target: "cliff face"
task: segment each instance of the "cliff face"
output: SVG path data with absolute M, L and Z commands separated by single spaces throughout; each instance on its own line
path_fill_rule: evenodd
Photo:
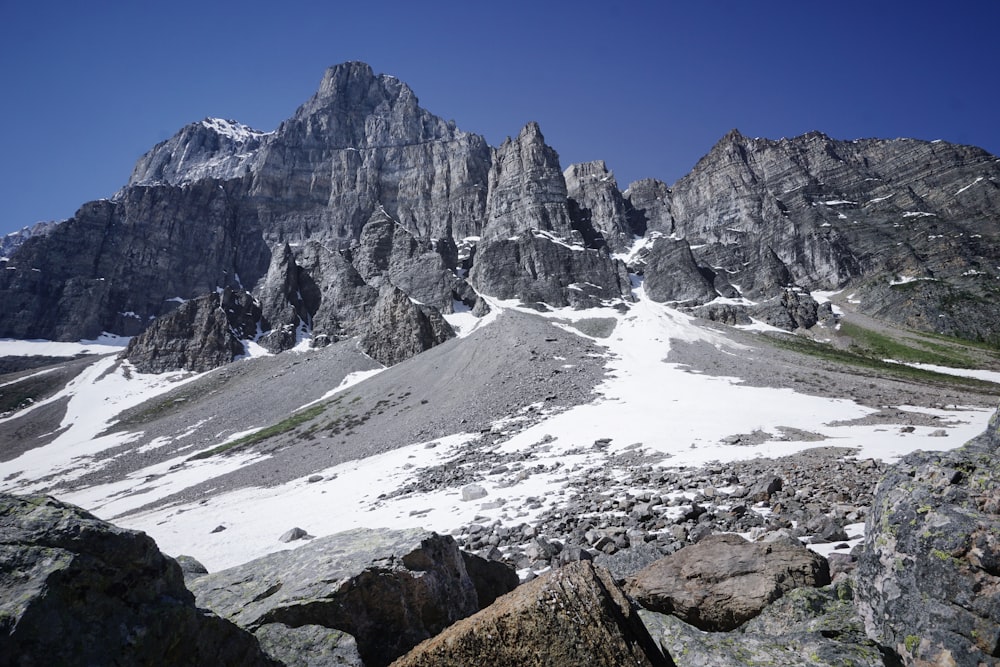
M 734 131 L 727 135 L 669 193 L 675 233 L 696 247 L 697 260 L 728 276 L 748 297 L 765 297 L 771 290 L 765 273 L 787 272 L 788 280 L 809 289 L 836 289 L 850 285 L 856 292 L 862 311 L 903 325 L 974 338 L 995 336 L 988 322 L 996 321 L 1000 251 L 997 222 L 1000 199 L 1000 163 L 994 156 L 974 147 L 904 139 L 837 141 L 818 133 L 777 141 L 746 138 Z
M 644 276 L 647 296 L 697 309 L 721 296 L 736 301 L 699 310 L 739 321 L 768 303 L 785 303 L 792 289 L 808 307 L 810 290 L 850 289 L 863 312 L 901 325 L 976 339 L 996 340 L 995 322 L 1000 318 L 1000 160 L 977 148 L 903 139 L 837 141 L 818 133 L 774 141 L 729 133 L 673 188 L 653 179 L 639 180 L 623 192 L 601 160 L 563 168 L 535 122 L 497 148 L 422 109 L 410 87 L 359 62 L 329 68 L 314 96 L 273 132 L 264 133 L 231 121 L 208 119 L 190 125 L 140 158 L 129 182 L 112 200 L 86 203 L 74 218 L 28 238 L 20 235 L 0 274 L 0 336 L 73 340 L 109 332 L 134 336 L 182 302 L 226 289 L 251 291 L 260 308 L 260 326 L 269 350 L 287 349 L 303 331 L 321 342 L 359 334 L 383 284 L 389 283 L 420 303 L 447 314 L 458 301 L 472 307 L 479 294 L 558 306 L 608 305 L 632 299 L 631 273 Z M 778 312 L 773 322 L 794 321 Z

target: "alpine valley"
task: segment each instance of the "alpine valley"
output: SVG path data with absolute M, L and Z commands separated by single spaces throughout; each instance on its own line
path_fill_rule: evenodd
M 0 664 L 449 665 L 991 665 L 1000 662 L 1000 429 L 994 410 L 1000 396 L 1000 159 L 976 147 L 910 139 L 838 141 L 818 132 L 776 141 L 729 132 L 673 186 L 648 178 L 621 188 L 602 160 L 564 167 L 535 122 L 496 147 L 423 109 L 407 84 L 355 61 L 327 69 L 316 94 L 271 133 L 215 117 L 192 123 L 145 154 L 113 198 L 85 203 L 70 220 L 34 225 L 0 242 Z

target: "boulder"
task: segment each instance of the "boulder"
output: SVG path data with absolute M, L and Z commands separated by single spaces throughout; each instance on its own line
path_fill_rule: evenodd
M 152 539 L 140 532 L 118 528 L 76 507 L 45 496 L 23 497 L 0 494 L 0 665 L 233 665 L 272 665 L 253 636 L 228 621 L 196 607 L 191 593 L 185 588 L 182 570 L 177 562 L 161 553 Z
M 670 658 L 661 654 L 642 624 L 634 608 L 606 571 L 587 561 L 578 561 L 551 572 L 519 587 L 476 615 L 455 624 L 436 637 L 424 642 L 394 663 L 392 667 L 463 667 L 468 665 L 576 667 L 582 665 L 606 666 L 631 665 L 674 665 Z
M 719 631 L 731 630 L 760 613 L 765 606 L 788 591 L 801 586 L 822 586 L 830 583 L 829 568 L 826 560 L 791 538 L 765 543 L 752 543 L 735 534 L 719 534 L 708 536 L 657 561 L 628 580 L 626 590 L 644 607 L 651 610 L 674 615 L 702 630 Z
M 828 587 L 823 589 L 796 589 L 770 606 L 759 616 L 738 629 L 730 632 L 705 632 L 685 623 L 677 617 L 643 610 L 639 615 L 663 651 L 677 656 L 679 667 L 746 667 L 750 665 L 808 665 L 812 667 L 896 667 L 893 654 L 886 655 L 879 647 L 864 636 L 863 625 L 853 609 L 849 593 L 844 598 L 838 597 L 844 592 Z
M 318 625 L 308 624 L 296 627 L 291 627 L 278 622 L 261 625 L 254 633 L 266 654 L 286 667 L 331 667 L 341 665 L 353 667 L 364 667 L 355 639 L 350 635 L 342 631 Z
M 872 509 L 867 518 L 865 543 L 857 568 L 859 608 L 870 636 L 899 653 L 906 664 L 971 666 L 996 663 L 1000 655 L 1000 460 L 1000 411 L 993 418 L 986 433 L 961 448 L 948 452 L 915 452 L 889 468 L 876 490 Z
M 425 639 L 480 609 L 480 589 L 499 593 L 495 572 L 489 581 L 479 583 L 471 577 L 463 555 L 452 538 L 417 529 L 401 531 L 358 529 L 313 540 L 299 549 L 274 553 L 246 564 L 200 577 L 191 584 L 199 603 L 254 633 L 270 623 L 293 628 L 320 626 L 352 635 L 365 665 L 385 665 Z M 297 637 L 279 641 L 272 636 L 265 643 L 295 646 L 304 639 L 297 630 Z M 340 644 L 340 635 L 330 635 L 320 639 L 329 649 Z M 281 627 L 272 627 L 268 634 L 281 633 Z M 307 635 L 308 641 L 315 641 L 315 632 Z

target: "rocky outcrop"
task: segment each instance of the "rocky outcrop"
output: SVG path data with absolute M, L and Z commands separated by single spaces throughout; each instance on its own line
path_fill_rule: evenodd
M 760 613 L 764 607 L 788 591 L 801 586 L 820 586 L 830 583 L 829 566 L 825 559 L 804 547 L 798 540 L 786 539 L 763 543 L 750 543 L 738 535 L 720 534 L 709 536 L 654 563 L 628 580 L 627 590 L 645 609 L 671 614 L 702 630 L 719 631 L 731 630 Z
M 182 303 L 174 312 L 158 319 L 144 332 L 131 340 L 123 355 L 139 372 L 156 373 L 179 369 L 201 372 L 226 364 L 245 352 L 243 340 L 255 339 L 261 315 L 259 306 L 250 294 L 227 288 L 221 292 Z
M 538 124 L 533 122 L 526 125 L 515 139 L 508 138 L 495 152 L 489 174 L 489 195 L 487 201 L 487 218 L 482 234 L 484 242 L 513 238 L 533 230 L 547 232 L 561 238 L 570 238 L 573 231 L 567 201 L 567 189 L 556 152 L 546 144 Z
M 452 312 L 454 304 L 463 290 L 458 284 L 460 280 L 450 269 L 441 253 L 436 250 L 437 243 L 418 239 L 390 216 L 382 208 L 372 215 L 362 230 L 358 245 L 351 248 L 350 255 L 353 266 L 368 284 L 379 287 L 383 279 L 387 279 L 416 301 L 434 307 L 443 312 Z M 448 244 L 448 240 L 441 240 L 442 245 Z
M 390 283 L 385 283 L 380 290 L 378 299 L 358 342 L 360 349 L 378 362 L 388 366 L 398 363 L 456 336 L 453 330 L 436 309 L 415 303 L 402 291 Z
M 776 296 L 772 288 L 796 285 L 811 290 L 852 286 L 864 312 L 910 327 L 988 340 L 987 323 L 997 319 L 995 273 L 997 254 L 996 212 L 1000 197 L 1000 166 L 995 157 L 975 147 L 903 139 L 836 141 L 818 132 L 779 141 L 746 138 L 735 130 L 724 137 L 670 192 L 675 233 L 697 247 L 697 261 L 726 274 L 749 298 L 766 299 Z M 940 288 L 921 295 L 906 279 L 931 278 Z
M 482 137 L 467 133 L 421 108 L 413 91 L 395 77 L 375 74 L 366 63 L 352 62 L 331 67 L 324 76 L 317 93 L 279 127 L 251 163 L 249 193 L 258 208 L 268 241 L 317 239 L 332 248 L 346 248 L 356 242 L 363 226 L 380 207 L 418 238 L 461 238 L 478 235 L 484 223 L 491 150 Z
M 619 190 L 613 174 L 608 170 L 603 160 L 571 165 L 564 172 L 569 206 L 573 227 L 579 231 L 588 247 L 597 248 L 606 247 L 615 253 L 627 250 L 633 242 L 637 232 L 632 226 L 629 207 Z M 646 231 L 643 225 L 639 235 Z
M 22 666 L 39 665 L 155 664 L 274 665 L 261 651 L 255 638 L 231 623 L 196 607 L 176 562 L 160 553 L 152 539 L 142 533 L 118 528 L 78 508 L 47 497 L 19 497 L 0 494 L 0 665 Z
M 674 223 L 672 211 L 671 193 L 666 184 L 656 179 L 648 178 L 631 183 L 628 188 L 623 194 L 629 205 L 628 211 L 630 226 L 634 233 L 643 236 L 651 232 L 659 232 L 666 235 L 674 233 Z
M 866 527 L 866 537 L 857 572 L 859 606 L 870 636 L 899 653 L 906 665 L 947 665 L 966 666 L 995 664 L 1000 656 L 1000 464 L 996 453 L 1000 446 L 1000 412 L 983 435 L 960 449 L 948 452 L 915 452 L 889 469 L 877 489 Z
M 642 255 L 642 270 L 644 277 L 643 283 L 646 294 L 656 302 L 683 302 L 689 305 L 700 305 L 717 297 L 718 293 L 713 286 L 711 280 L 699 269 L 689 246 L 685 241 L 659 236 Z
M 641 610 L 640 616 L 654 638 L 664 651 L 676 656 L 679 667 L 745 667 L 755 665 L 809 665 L 815 667 L 890 667 L 899 663 L 865 636 L 863 624 L 853 608 L 851 587 L 847 584 L 820 589 L 806 588 L 795 589 L 764 609 L 760 615 L 732 632 L 704 632 L 672 616 Z
M 216 118 L 207 118 L 201 121 L 189 124 L 171 138 L 158 144 L 139 159 L 128 182 L 128 186 L 163 185 L 179 186 L 206 179 L 229 180 L 239 178 L 247 173 L 259 148 L 272 135 L 254 129 L 235 121 Z
M 265 272 L 271 255 L 256 226 L 255 217 L 239 200 L 238 185 L 207 180 L 181 188 L 166 186 L 129 188 L 113 201 L 99 201 L 84 205 L 74 217 L 54 227 L 47 235 L 32 237 L 16 250 L 0 273 L 0 336 L 73 340 L 98 337 L 102 331 L 131 336 L 143 331 L 152 319 L 172 311 L 175 299 L 191 299 L 227 287 L 238 289 L 255 283 Z
M 555 307 L 573 306 L 582 308 L 598 306 L 624 299 L 631 301 L 631 286 L 625 265 L 602 251 L 589 250 L 579 245 L 572 245 L 542 232 L 524 233 L 516 238 L 487 243 L 478 250 L 470 278 L 477 291 L 503 299 L 517 299 L 526 303 L 540 302 Z
M 483 611 L 450 627 L 438 636 L 423 643 L 393 663 L 393 667 L 463 667 L 467 665 L 546 665 L 554 667 L 575 667 L 579 665 L 673 665 L 671 659 L 662 655 L 643 626 L 634 608 L 606 571 L 585 561 L 571 564 L 519 587 Z
M 329 68 L 316 94 L 273 132 L 264 133 L 231 121 L 210 118 L 187 126 L 140 159 L 128 184 L 110 201 L 86 203 L 72 219 L 18 242 L 0 273 L 0 337 L 78 340 L 108 332 L 132 337 L 172 310 L 172 300 L 194 298 L 228 287 L 248 290 L 261 300 L 268 350 L 283 351 L 311 328 L 318 343 L 356 334 L 384 279 L 417 301 L 448 313 L 457 300 L 474 307 L 480 294 L 557 306 L 591 306 L 631 297 L 628 276 L 606 253 L 628 251 L 636 235 L 663 235 L 631 269 L 644 274 L 648 294 L 659 300 L 698 308 L 716 295 L 768 304 L 791 290 L 852 289 L 864 313 L 912 328 L 994 342 L 1000 315 L 1000 241 L 995 214 L 1000 205 L 1000 162 L 976 148 L 910 140 L 837 142 L 817 132 L 776 142 L 729 133 L 688 174 L 671 187 L 651 179 L 636 181 L 622 194 L 603 161 L 571 165 L 565 172 L 535 122 L 496 148 L 421 108 L 412 90 L 394 77 L 375 74 L 367 64 L 354 62 Z M 804 327 L 797 307 L 772 302 L 756 317 L 788 329 Z M 737 321 L 731 310 L 715 310 L 718 321 Z
M 253 632 L 281 633 L 281 626 L 297 629 L 298 638 L 280 640 L 284 645 L 302 642 L 302 626 L 318 626 L 353 636 L 365 665 L 385 665 L 423 640 L 434 635 L 452 623 L 479 610 L 477 587 L 466 568 L 466 559 L 452 539 L 420 530 L 392 531 L 359 529 L 317 539 L 295 550 L 275 553 L 235 568 L 203 576 L 190 584 L 199 603 Z M 341 634 L 329 632 L 324 641 L 332 651 L 345 639 Z M 272 636 L 265 644 L 280 641 Z

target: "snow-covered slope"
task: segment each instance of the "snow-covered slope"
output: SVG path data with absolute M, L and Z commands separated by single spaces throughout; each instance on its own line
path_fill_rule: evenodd
M 680 468 L 727 461 L 782 456 L 822 444 L 850 448 L 861 458 L 893 459 L 913 450 L 956 447 L 983 430 L 991 411 L 983 404 L 939 406 L 876 405 L 784 388 L 780 369 L 751 333 L 739 339 L 644 297 L 640 284 L 636 303 L 624 312 L 612 309 L 533 311 L 512 302 L 491 301 L 495 315 L 474 333 L 372 376 L 376 368 L 330 375 L 330 382 L 291 399 L 301 409 L 328 406 L 340 396 L 346 403 L 383 405 L 383 412 L 369 411 L 374 426 L 383 429 L 391 449 L 349 452 L 348 440 L 365 441 L 365 424 L 342 440 L 298 438 L 246 447 L 201 459 L 190 458 L 269 425 L 247 420 L 239 430 L 209 415 L 151 438 L 140 422 L 110 433 L 102 432 L 125 408 L 188 383 L 196 388 L 220 374 L 265 363 L 286 365 L 266 371 L 276 378 L 324 361 L 310 357 L 246 360 L 202 376 L 147 376 L 132 373 L 109 357 L 98 360 L 58 395 L 69 399 L 60 435 L 46 444 L 0 462 L 0 489 L 19 493 L 43 490 L 153 536 L 166 553 L 195 555 L 214 571 L 287 546 L 277 538 L 294 525 L 319 536 L 359 526 L 424 527 L 447 533 L 472 523 L 524 524 L 566 503 L 573 483 L 600 469 L 627 479 L 637 453 L 660 468 Z M 523 376 L 547 362 L 553 395 L 586 365 L 606 373 L 587 400 L 533 400 L 514 384 L 498 393 L 451 388 L 465 403 L 445 402 L 441 388 L 387 411 L 392 386 L 427 386 L 460 370 L 495 388 L 503 384 L 493 371 L 475 363 L 489 346 L 474 347 L 485 331 L 517 326 L 530 328 L 531 361 L 522 368 L 512 352 L 524 339 L 503 350 L 490 338 L 495 356 L 508 355 L 513 374 Z M 746 381 L 725 372 L 752 363 L 775 372 L 775 382 Z M 326 451 L 293 476 L 280 474 L 290 459 Z M 485 426 L 476 420 L 475 402 L 486 400 L 497 404 Z M 433 400 L 455 412 L 432 429 Z M 328 407 L 318 416 L 303 417 L 303 424 L 317 423 L 335 413 Z M 172 406 L 200 400 L 198 392 L 169 401 Z M 229 380 L 216 388 L 224 397 L 235 383 Z M 255 388 L 263 401 L 269 396 L 266 383 Z M 892 407 L 896 421 L 879 418 Z M 390 430 L 409 424 L 391 441 Z M 472 480 L 482 489 L 464 491 Z M 424 415 L 406 423 L 406 413 Z M 757 438 L 733 438 L 738 434 L 758 434 Z

